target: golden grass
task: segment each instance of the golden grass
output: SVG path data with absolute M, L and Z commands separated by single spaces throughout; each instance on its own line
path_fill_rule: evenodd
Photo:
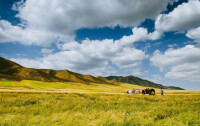
M 20 82 L 14 81 L 2 80 L 4 81 L 0 81 L 0 92 L 36 92 L 63 93 L 99 93 L 118 94 L 126 94 L 126 91 L 129 89 L 140 89 L 140 91 L 143 89 L 148 88 L 152 88 L 150 87 L 146 87 L 130 84 L 125 83 L 121 83 L 119 86 L 115 85 L 103 84 L 95 84 L 97 83 L 87 84 L 78 83 L 68 82 L 64 83 L 58 82 L 45 82 L 28 80 L 24 80 Z M 200 95 L 200 91 L 196 91 L 178 90 L 164 90 L 164 94 L 167 95 L 183 95 L 181 94 L 188 95 Z M 160 89 L 153 88 L 156 90 L 156 95 L 160 95 Z
M 72 93 L 68 94 L 48 94 L 44 93 L 40 94 L 34 93 L 0 93 L 0 125 L 47 125 L 81 125 L 85 126 L 92 125 L 135 125 L 158 126 L 163 125 L 172 126 L 176 125 L 180 126 L 193 125 L 200 125 L 200 99 L 199 95 L 182 95 L 172 95 L 164 96 L 156 95 L 158 96 L 129 95 L 107 94 L 76 94 Z
M 155 89 L 157 94 L 153 96 L 139 94 L 135 95 L 129 95 L 125 93 L 129 89 L 141 89 L 149 88 L 136 85 L 123 83 L 119 86 L 103 84 L 89 84 L 89 85 L 78 83 L 67 83 L 51 82 L 53 83 L 36 81 L 24 80 L 20 82 L 10 81 L 5 80 L 0 82 L 0 126 L 15 125 L 13 126 L 30 125 L 64 125 L 62 126 L 71 125 L 81 125 L 85 126 L 92 125 L 120 125 L 155 126 L 174 126 L 200 125 L 200 91 L 164 90 L 165 96 L 160 96 L 159 89 Z

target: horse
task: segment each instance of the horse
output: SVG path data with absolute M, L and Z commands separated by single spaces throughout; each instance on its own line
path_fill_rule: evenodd
M 134 90 L 136 89 L 129 89 L 131 90 L 127 90 L 127 94 L 135 94 L 140 93 L 140 90 L 138 89 Z
M 135 90 L 135 94 L 140 93 L 140 91 L 141 90 L 137 89 Z
M 143 91 L 142 89 L 142 93 L 143 95 L 147 94 L 151 95 L 155 95 L 155 90 L 153 89 L 144 89 Z

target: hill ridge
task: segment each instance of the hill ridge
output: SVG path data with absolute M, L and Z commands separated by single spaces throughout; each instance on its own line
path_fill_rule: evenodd
M 164 86 L 160 84 L 155 83 L 145 79 L 141 79 L 141 78 L 130 75 L 128 76 L 111 76 L 105 77 L 106 79 L 111 80 L 115 80 L 120 82 L 133 84 L 147 87 L 161 88 L 165 89 L 172 88 L 170 89 L 184 90 L 184 89 L 179 87 L 173 86 Z
M 104 79 L 96 77 L 89 75 L 84 75 L 70 71 L 66 69 L 62 70 L 43 69 L 26 68 L 10 60 L 0 57 L 0 79 L 17 80 L 15 81 L 26 80 L 34 80 L 52 82 L 74 82 L 87 84 L 94 83 L 105 84 L 109 84 L 118 85 L 118 83 L 115 83 L 104 78 Z

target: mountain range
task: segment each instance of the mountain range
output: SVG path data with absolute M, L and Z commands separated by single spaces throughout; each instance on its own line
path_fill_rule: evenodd
M 129 75 L 131 76 L 124 76 L 126 77 L 120 76 L 113 76 L 105 77 L 106 79 L 111 80 L 115 80 L 119 82 L 128 83 L 142 86 L 147 87 L 161 88 L 166 89 L 170 88 L 173 89 L 180 90 L 184 90 L 183 88 L 172 86 L 164 86 L 160 84 L 155 83 L 144 79 L 138 78 L 140 77 L 136 77 Z
M 4 79 L 5 80 L 12 80 L 16 81 L 27 80 L 35 80 L 39 81 L 56 82 L 74 82 L 88 84 L 92 83 L 105 84 L 120 85 L 120 82 L 134 84 L 142 86 L 150 87 L 161 88 L 161 87 L 167 89 L 167 88 L 174 89 L 182 90 L 182 88 L 176 87 L 167 87 L 160 84 L 157 84 L 147 80 L 144 80 L 140 78 L 132 76 L 128 76 L 124 77 L 120 76 L 98 77 L 95 77 L 90 75 L 86 75 L 80 74 L 67 70 L 68 69 L 62 70 L 42 69 L 27 68 L 20 65 L 10 60 L 0 57 L 0 80 Z

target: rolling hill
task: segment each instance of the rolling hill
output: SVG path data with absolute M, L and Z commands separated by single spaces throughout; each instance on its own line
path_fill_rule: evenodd
M 98 77 L 95 77 L 90 75 L 86 75 L 80 74 L 67 70 L 68 69 L 62 70 L 40 69 L 28 68 L 22 66 L 12 61 L 0 57 L 0 80 L 13 80 L 17 81 L 26 80 L 32 80 L 48 82 L 74 82 L 88 84 L 92 83 L 105 84 L 119 85 L 121 83 L 119 82 L 134 84 L 142 86 L 149 87 L 161 88 L 168 89 L 166 88 L 182 90 L 182 88 L 171 86 L 173 87 L 162 86 L 164 85 L 154 83 L 150 81 L 141 79 L 141 78 L 136 77 L 132 76 L 128 76 L 124 77 L 120 76 Z
M 104 78 L 107 78 L 105 79 L 111 80 L 115 80 L 120 82 L 133 84 L 147 87 L 161 88 L 166 89 L 170 88 L 172 89 L 181 90 L 185 90 L 181 88 L 180 87 L 170 86 L 164 86 L 160 84 L 157 84 L 153 82 L 146 80 L 136 77 L 132 76 L 124 76 L 126 77 L 120 76 L 109 76 Z
M 33 80 L 51 82 L 75 82 L 88 84 L 90 83 L 109 84 L 119 85 L 118 84 L 118 82 L 114 81 L 110 81 L 104 78 L 98 77 L 94 77 L 90 75 L 84 75 L 69 71 L 70 70 L 58 70 L 44 69 L 40 69 L 26 68 L 12 61 L 0 57 L 0 79 L 14 80 L 18 81 L 25 80 Z

